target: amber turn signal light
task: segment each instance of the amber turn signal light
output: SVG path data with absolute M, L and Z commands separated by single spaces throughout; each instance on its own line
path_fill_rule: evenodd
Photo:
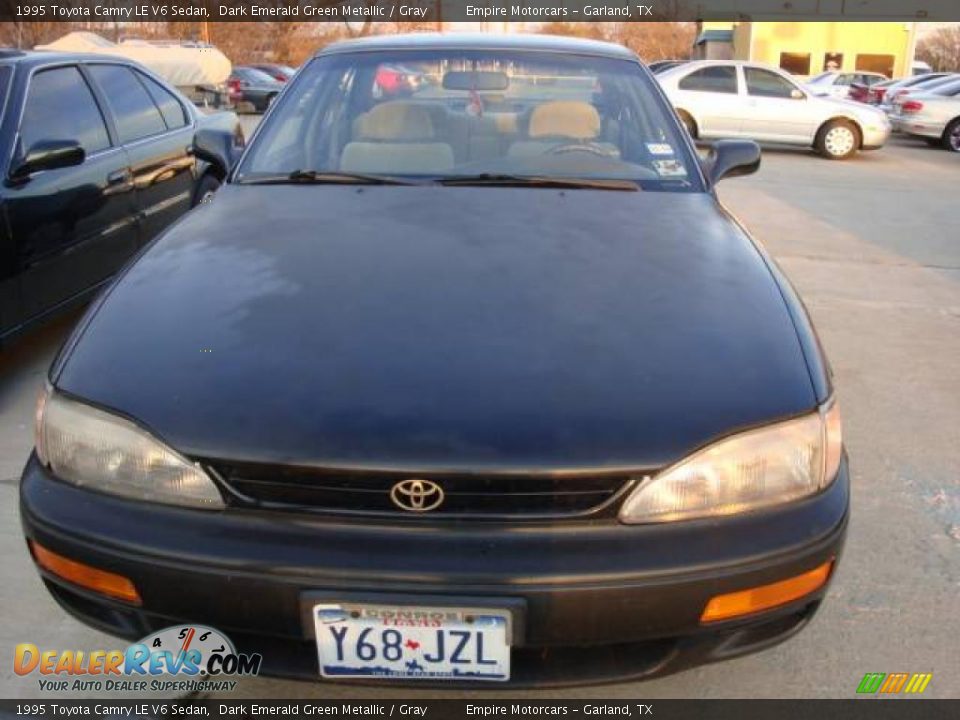
M 808 572 L 774 583 L 745 590 L 713 597 L 708 603 L 701 616 L 701 623 L 707 623 L 730 619 L 777 607 L 801 598 L 821 588 L 829 578 L 834 561 L 831 560 Z
M 62 556 L 47 549 L 33 541 L 28 541 L 33 557 L 39 566 L 54 575 L 78 586 L 113 598 L 137 605 L 141 605 L 141 599 L 132 581 L 125 577 L 89 566 Z

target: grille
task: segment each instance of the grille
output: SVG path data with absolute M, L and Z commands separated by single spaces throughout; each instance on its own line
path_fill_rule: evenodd
M 618 499 L 639 480 L 640 474 L 604 474 L 569 477 L 552 477 L 525 475 L 503 475 L 425 474 L 307 469 L 246 465 L 215 465 L 216 472 L 235 495 L 238 504 L 280 509 L 308 510 L 350 514 L 392 515 L 405 518 L 472 517 L 498 517 L 601 516 L 615 513 Z M 445 499 L 438 508 L 426 513 L 416 513 L 398 508 L 391 500 L 390 491 L 396 483 L 415 477 L 430 480 L 441 486 Z

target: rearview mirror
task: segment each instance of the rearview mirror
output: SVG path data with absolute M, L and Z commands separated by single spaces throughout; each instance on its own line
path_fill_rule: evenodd
M 714 184 L 723 178 L 747 175 L 756 172 L 760 165 L 761 159 L 761 151 L 757 143 L 751 140 L 719 140 L 713 144 L 709 153 L 702 163 L 709 180 Z
M 25 180 L 35 172 L 63 168 L 82 164 L 85 159 L 85 151 L 79 143 L 73 140 L 39 141 L 31 147 L 20 162 L 10 173 L 10 178 L 14 180 Z
M 488 92 L 496 92 L 505 91 L 509 86 L 509 79 L 506 73 L 497 71 L 449 71 L 444 74 L 442 84 L 443 88 L 449 90 Z
M 236 135 L 225 130 L 206 128 L 202 128 L 195 133 L 191 151 L 195 157 L 219 167 L 225 175 L 233 168 L 242 153 L 242 144 L 238 143 Z
M 806 95 L 800 90 L 795 88 L 791 92 L 790 97 L 793 99 L 805 99 Z

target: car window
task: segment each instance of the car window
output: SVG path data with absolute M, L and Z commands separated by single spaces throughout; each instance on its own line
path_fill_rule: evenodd
M 669 104 L 661 98 L 654 81 L 636 61 L 542 51 L 417 49 L 374 52 L 339 53 L 318 57 L 299 70 L 266 119 L 236 176 L 239 182 L 278 181 L 296 171 L 384 175 L 440 182 L 488 175 L 637 182 L 643 189 L 677 191 L 701 189 L 698 165 Z
M 773 72 L 758 68 L 744 67 L 746 85 L 748 94 L 754 96 L 776 98 L 791 98 L 794 90 L 796 89 L 794 85 L 784 78 Z
M 120 142 L 126 143 L 161 133 L 167 129 L 160 111 L 144 87 L 129 68 L 119 65 L 97 65 L 89 65 L 91 73 L 103 91 L 112 110 L 116 121 Z
M 109 147 L 110 142 L 104 119 L 91 91 L 77 67 L 71 66 L 37 72 L 31 79 L 20 128 L 22 152 L 26 151 L 39 141 L 66 140 L 76 140 L 88 155 Z
M 146 88 L 154 102 L 159 109 L 168 128 L 172 129 L 182 127 L 188 123 L 185 109 L 173 94 L 153 79 L 143 74 L 138 72 L 137 76 Z
M 840 86 L 848 86 L 852 83 L 854 79 L 853 75 L 848 73 L 844 73 L 837 76 L 835 80 L 834 84 Z
M 235 74 L 244 80 L 254 83 L 265 83 L 269 84 L 275 82 L 271 76 L 260 70 L 252 68 L 239 68 L 235 70 Z
M 937 88 L 933 92 L 934 94 L 946 96 L 955 96 L 960 94 L 960 80 L 956 80 Z
M 711 66 L 694 71 L 679 81 L 678 87 L 683 90 L 724 93 L 737 94 L 737 75 L 735 66 Z

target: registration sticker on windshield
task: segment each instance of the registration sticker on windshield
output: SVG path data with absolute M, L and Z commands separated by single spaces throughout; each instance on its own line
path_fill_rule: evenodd
M 678 159 L 660 159 L 652 161 L 654 168 L 661 177 L 679 177 L 687 175 L 686 169 Z
M 673 155 L 674 151 L 671 145 L 666 143 L 646 143 L 648 151 L 651 155 Z

